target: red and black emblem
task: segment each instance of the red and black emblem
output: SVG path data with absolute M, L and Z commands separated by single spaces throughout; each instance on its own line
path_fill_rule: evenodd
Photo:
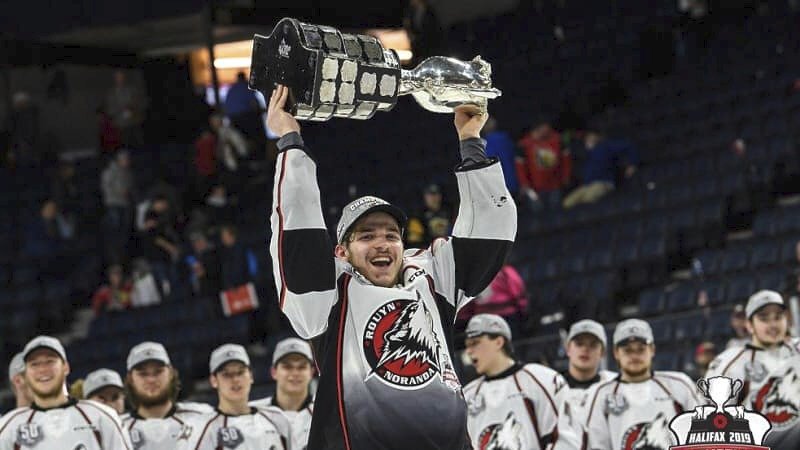
M 787 429 L 795 424 L 800 416 L 800 388 L 800 384 L 797 374 L 792 370 L 781 377 L 770 378 L 757 392 L 753 404 L 753 409 L 766 417 L 775 430 Z
M 432 317 L 423 300 L 403 300 L 399 299 L 390 301 L 377 309 L 370 317 L 364 332 L 364 349 L 366 358 L 371 368 L 370 376 L 376 376 L 393 387 L 404 389 L 416 389 L 428 384 L 431 380 L 440 375 L 439 359 L 440 343 L 434 330 Z

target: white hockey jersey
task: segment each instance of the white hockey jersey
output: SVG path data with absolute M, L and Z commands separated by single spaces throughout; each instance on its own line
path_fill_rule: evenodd
M 214 412 L 213 408 L 207 404 L 188 402 L 177 402 L 167 416 L 161 419 L 145 419 L 139 416 L 134 412 L 124 415 L 122 420 L 124 428 L 129 434 L 134 450 L 160 450 L 177 448 L 179 444 L 185 443 L 192 434 L 192 422 L 207 414 Z
M 47 450 L 131 450 L 132 446 L 116 412 L 112 409 L 95 401 L 71 399 L 67 404 L 54 408 L 42 409 L 35 406 L 19 408 L 8 413 L 0 421 L 0 450 L 20 450 L 24 449 Z
M 279 409 L 273 407 L 262 409 L 253 407 L 249 414 L 234 416 L 227 415 L 219 411 L 205 415 L 191 422 L 192 432 L 186 444 L 181 443 L 180 450 L 219 450 L 226 449 L 249 450 L 287 450 L 291 448 L 290 439 L 290 428 L 289 421 Z
M 578 382 L 570 377 L 567 371 L 562 374 L 567 384 L 568 389 L 561 397 L 561 401 L 559 405 L 559 419 L 562 427 L 567 426 L 571 427 L 578 436 L 582 436 L 584 431 L 583 428 L 587 405 L 586 406 L 589 391 L 594 386 L 607 381 L 612 380 L 619 375 L 614 372 L 602 370 L 597 373 L 596 377 L 586 383 Z
M 304 403 L 299 411 L 288 411 L 281 409 L 274 400 L 274 397 L 267 397 L 263 399 L 250 402 L 250 406 L 262 409 L 272 407 L 278 408 L 289 421 L 291 432 L 291 448 L 294 450 L 305 450 L 307 447 L 314 407 L 313 399 L 310 395 Z
M 759 389 L 751 390 L 750 395 L 744 404 L 745 409 L 757 412 L 765 416 L 772 426 L 763 444 L 773 450 L 796 450 L 800 441 L 800 354 L 786 360 L 775 370 L 768 375 Z
M 668 425 L 677 414 L 694 409 L 700 402 L 694 382 L 685 374 L 679 372 L 655 371 L 650 379 L 636 383 L 623 382 L 619 377 L 594 386 L 588 393 L 584 440 L 584 448 L 590 450 L 630 450 L 642 448 L 667 450 L 676 443 Z
M 753 392 L 757 392 L 767 380 L 768 374 L 777 370 L 788 360 L 798 355 L 797 348 L 787 343 L 773 349 L 767 350 L 756 347 L 749 344 L 739 348 L 733 348 L 726 350 L 715 358 L 710 364 L 704 378 L 710 378 L 716 376 L 724 376 L 742 381 L 743 385 L 740 391 L 738 399 L 731 400 L 728 404 L 741 404 L 748 399 Z
M 558 425 L 558 407 L 567 389 L 566 384 L 562 376 L 553 370 L 538 364 L 517 364 L 495 377 L 482 376 L 472 382 L 463 389 L 468 409 L 468 429 L 473 448 L 477 450 L 499 449 L 518 450 L 527 450 L 561 448 L 578 448 L 579 439 L 572 429 L 561 430 Z

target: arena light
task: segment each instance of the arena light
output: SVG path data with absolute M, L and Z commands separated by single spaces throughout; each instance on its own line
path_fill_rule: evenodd
M 216 58 L 214 61 L 214 67 L 218 69 L 227 69 L 248 68 L 250 67 L 251 59 L 250 57 L 225 57 L 221 58 Z

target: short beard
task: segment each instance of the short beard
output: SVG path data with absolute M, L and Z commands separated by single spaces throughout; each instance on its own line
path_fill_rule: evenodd
M 33 396 L 34 400 L 39 399 L 47 400 L 56 398 L 60 396 L 63 392 L 63 385 L 64 381 L 62 379 L 62 382 L 51 389 L 46 391 L 41 391 L 34 387 L 34 384 L 29 384 L 29 388 Z
M 131 386 L 131 394 L 134 398 L 136 404 L 142 407 L 147 408 L 163 405 L 171 401 L 170 385 L 166 385 L 157 395 L 151 397 L 139 392 L 135 386 Z
M 636 372 L 633 372 L 626 369 L 622 369 L 625 375 L 626 375 L 631 378 L 637 378 L 642 376 L 650 372 L 650 368 L 646 367 Z

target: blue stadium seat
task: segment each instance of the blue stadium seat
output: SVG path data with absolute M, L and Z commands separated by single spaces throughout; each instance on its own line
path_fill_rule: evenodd
M 751 248 L 750 255 L 750 269 L 756 269 L 777 264 L 780 260 L 780 246 L 779 242 L 769 241 L 754 246 Z
M 654 288 L 642 292 L 639 297 L 639 314 L 644 317 L 646 317 L 658 314 L 662 312 L 663 305 L 665 296 L 663 290 L 660 288 Z
M 720 255 L 720 267 L 721 273 L 729 273 L 744 270 L 748 264 L 748 248 L 741 246 L 729 249 Z
M 755 290 L 755 283 L 756 281 L 752 275 L 745 273 L 737 276 L 729 280 L 727 284 L 727 303 L 741 303 L 746 301 Z
M 660 343 L 666 343 L 672 339 L 672 329 L 673 323 L 669 320 L 665 320 L 661 320 L 651 321 L 650 324 L 653 331 L 655 342 L 657 346 Z
M 668 310 L 671 312 L 681 311 L 696 307 L 696 291 L 689 284 L 681 284 L 671 291 L 667 293 L 667 298 Z

